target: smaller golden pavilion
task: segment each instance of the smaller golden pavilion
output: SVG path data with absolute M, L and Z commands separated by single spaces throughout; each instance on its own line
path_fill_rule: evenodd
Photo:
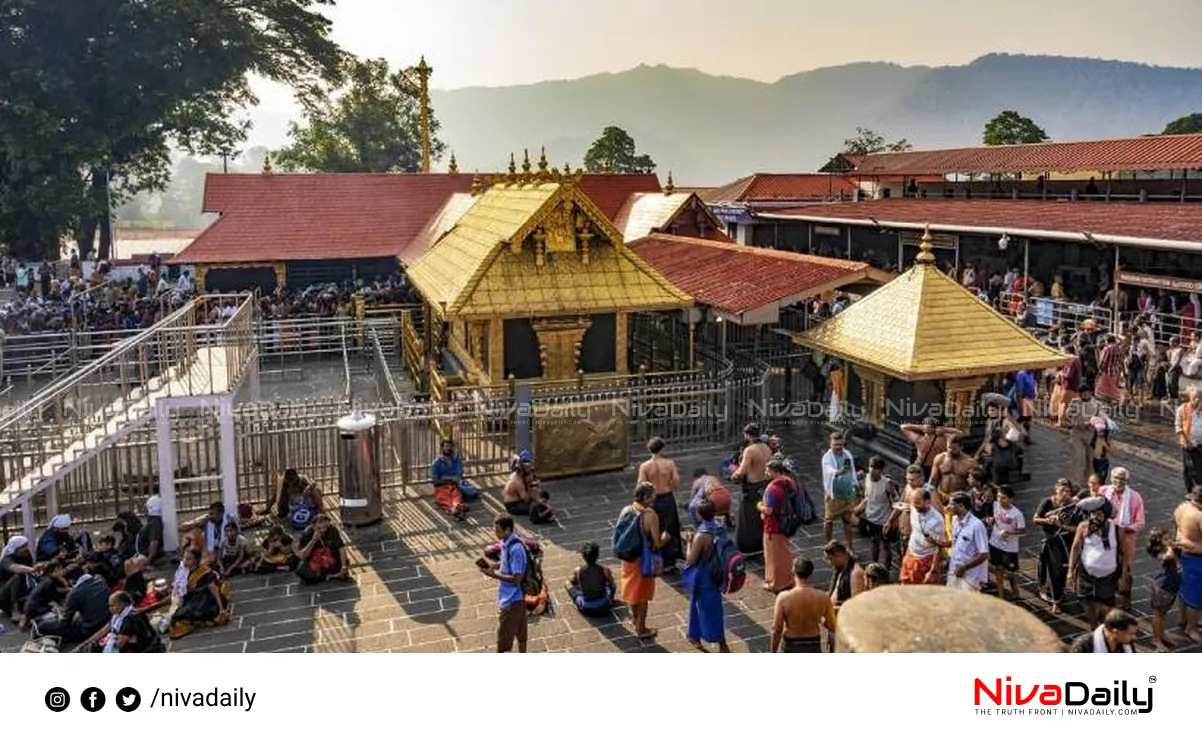
M 980 394 L 995 384 L 999 375 L 1018 370 L 1056 368 L 1067 362 L 1067 357 L 1047 347 L 936 268 L 929 228 L 922 237 L 920 252 L 912 268 L 816 328 L 794 336 L 796 343 L 846 362 L 847 371 L 846 403 L 862 408 L 864 420 L 879 429 L 934 417 L 968 430 L 978 419 L 972 412 Z

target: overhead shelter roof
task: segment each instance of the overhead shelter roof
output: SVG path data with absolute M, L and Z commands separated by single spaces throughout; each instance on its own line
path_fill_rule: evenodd
M 692 299 L 669 282 L 624 245 L 622 237 L 597 206 L 572 183 L 546 182 L 521 184 L 498 184 L 485 191 L 447 233 L 410 265 L 406 275 L 424 297 L 447 316 L 519 317 L 680 308 L 692 305 Z M 600 239 L 593 240 L 586 261 L 581 254 L 547 253 L 541 265 L 533 252 L 523 244 L 540 227 L 554 233 L 553 220 L 566 214 L 570 217 L 578 210 L 591 224 Z
M 1184 134 L 1015 145 L 986 146 L 879 153 L 865 156 L 857 165 L 854 174 L 862 176 L 872 175 L 985 173 L 994 174 L 1033 173 L 1073 173 L 1085 171 L 1148 171 L 1202 168 L 1202 134 Z
M 906 381 L 947 379 L 996 374 L 1023 369 L 1054 368 L 1066 363 L 1069 358 L 1052 350 L 979 299 L 974 294 L 936 269 L 931 249 L 931 233 L 924 234 L 922 251 L 911 269 L 813 329 L 795 336 L 796 343 Z
M 474 176 L 461 174 L 209 174 L 205 181 L 204 212 L 219 212 L 222 216 L 167 263 L 178 264 L 210 264 L 304 260 L 394 258 L 422 229 L 453 193 L 469 193 Z
M 631 242 L 628 247 L 680 289 L 690 295 L 699 303 L 712 307 L 728 319 L 739 324 L 769 324 L 779 321 L 779 309 L 830 291 L 844 289 L 861 293 L 887 282 L 893 275 L 861 263 L 768 249 L 748 247 L 720 241 L 663 234 L 656 234 Z
M 614 221 L 614 225 L 623 235 L 625 241 L 630 242 L 646 236 L 655 232 L 668 231 L 681 213 L 691 206 L 707 215 L 716 231 L 723 225 L 695 193 L 684 191 L 674 191 L 670 193 L 636 193 L 631 195 Z M 720 237 L 715 237 L 720 241 L 730 239 L 719 233 Z
M 1052 241 L 1113 243 L 1172 250 L 1202 251 L 1202 207 L 1191 204 L 1154 204 L 996 199 L 967 199 L 888 199 L 757 212 L 760 218 L 920 231 L 928 225 L 937 232 L 1000 234 Z
M 759 202 L 817 201 L 850 197 L 859 187 L 843 174 L 782 174 L 756 173 L 717 188 L 706 191 L 705 200 L 707 204 L 745 204 Z

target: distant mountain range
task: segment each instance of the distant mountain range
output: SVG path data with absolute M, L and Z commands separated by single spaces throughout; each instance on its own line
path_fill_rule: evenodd
M 979 144 L 985 123 L 1003 109 L 1013 109 L 1036 120 L 1054 140 L 1084 139 L 1159 133 L 1168 121 L 1202 108 L 1202 70 L 1153 67 L 1134 63 L 1063 57 L 990 54 L 961 67 L 906 67 L 885 63 L 859 63 L 798 73 L 769 84 L 738 78 L 712 76 L 696 70 L 644 65 L 625 72 L 519 86 L 433 91 L 432 105 L 443 126 L 441 133 L 463 169 L 495 170 L 506 166 L 509 152 L 529 148 L 533 159 L 544 144 L 552 164 L 580 166 L 587 147 L 607 124 L 622 126 L 658 164 L 662 180 L 673 170 L 677 185 L 716 186 L 753 172 L 801 172 L 818 170 L 860 126 L 876 129 L 892 141 L 906 137 L 916 148 Z M 254 139 L 282 137 L 286 113 L 259 112 Z

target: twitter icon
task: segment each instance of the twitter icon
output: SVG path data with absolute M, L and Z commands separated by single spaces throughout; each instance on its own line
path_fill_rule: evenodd
M 141 700 L 140 693 L 134 687 L 125 687 L 120 690 L 116 697 L 116 703 L 119 709 L 126 712 L 133 712 L 139 708 Z

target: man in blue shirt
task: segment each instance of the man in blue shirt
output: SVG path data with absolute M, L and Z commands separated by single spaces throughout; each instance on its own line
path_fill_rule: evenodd
M 443 439 L 440 446 L 440 456 L 434 459 L 429 468 L 429 476 L 434 486 L 445 485 L 452 485 L 456 487 L 465 500 L 475 500 L 479 495 L 478 488 L 464 479 L 464 464 L 462 458 L 458 453 L 454 442 L 450 439 Z
M 1024 432 L 1024 443 L 1030 444 L 1030 429 L 1031 421 L 1036 412 L 1037 392 L 1037 383 L 1035 375 L 1031 370 L 1020 370 L 1015 376 L 1015 393 L 1014 397 L 1018 407 L 1017 419 Z
M 499 581 L 498 590 L 499 623 L 497 634 L 497 653 L 510 652 L 516 639 L 519 653 L 525 653 L 527 649 L 528 627 L 528 615 L 522 583 L 527 569 L 528 557 L 524 546 L 514 531 L 514 519 L 507 514 L 500 514 L 494 520 L 495 535 L 502 543 L 499 568 L 494 568 L 482 558 L 478 564 L 483 574 Z

